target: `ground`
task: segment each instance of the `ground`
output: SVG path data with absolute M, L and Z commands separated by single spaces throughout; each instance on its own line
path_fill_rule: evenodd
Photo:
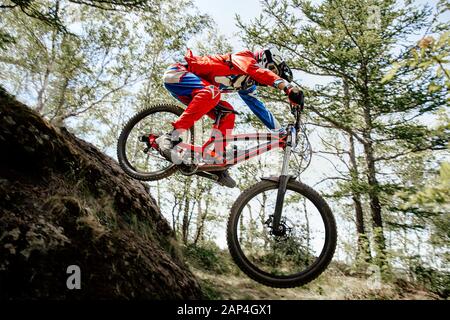
M 257 283 L 241 273 L 235 274 L 217 274 L 203 270 L 191 267 L 196 277 L 199 279 L 205 295 L 212 299 L 236 299 L 251 300 L 255 299 L 268 300 L 277 300 L 281 299 L 292 300 L 343 300 L 356 299 L 371 300 L 375 299 L 404 300 L 428 300 L 439 299 L 438 296 L 422 288 L 419 288 L 406 282 L 390 283 L 381 284 L 378 288 L 374 287 L 370 279 L 363 277 L 350 276 L 341 274 L 335 269 L 326 270 L 323 275 L 311 283 L 299 288 L 281 289 L 271 288 Z

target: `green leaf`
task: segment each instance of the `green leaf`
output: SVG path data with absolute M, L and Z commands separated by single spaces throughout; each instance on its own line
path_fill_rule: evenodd
M 431 93 L 439 91 L 441 88 L 441 86 L 436 84 L 437 83 L 432 83 L 434 82 L 430 83 L 429 88 L 428 86 L 428 91 Z
M 399 63 L 394 63 L 392 67 L 384 77 L 382 78 L 381 83 L 384 83 L 390 81 L 395 75 L 401 66 L 401 64 Z
M 450 185 L 448 185 L 450 182 L 450 162 L 443 162 L 441 163 L 440 172 L 440 178 L 442 182 L 445 186 L 446 183 L 450 189 Z

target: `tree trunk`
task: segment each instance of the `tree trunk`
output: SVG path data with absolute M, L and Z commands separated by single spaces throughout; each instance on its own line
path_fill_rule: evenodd
M 44 99 L 45 91 L 47 90 L 50 74 L 52 70 L 55 57 L 56 35 L 57 31 L 53 31 L 52 42 L 51 53 L 46 65 L 45 72 L 43 76 L 42 85 L 38 92 L 37 99 L 36 111 L 42 115 L 43 111 L 45 103 Z
M 365 129 L 363 133 L 364 140 L 364 151 L 367 169 L 367 176 L 369 187 L 369 196 L 374 238 L 376 258 L 375 262 L 383 271 L 387 265 L 386 248 L 382 219 L 381 206 L 379 194 L 380 185 L 376 177 L 376 170 L 373 143 L 371 134 L 374 128 L 371 111 L 372 107 L 370 102 L 369 85 L 369 73 L 367 65 L 367 61 L 363 61 L 360 72 L 363 85 L 360 90 L 361 94 L 361 105 L 364 115 Z
M 64 118 L 62 110 L 64 109 L 64 107 L 66 100 L 66 94 L 68 87 L 70 79 L 66 76 L 65 75 L 61 88 L 57 105 L 54 113 L 50 119 L 50 120 L 53 125 L 61 127 L 64 126 L 63 120 Z
M 178 202 L 176 196 L 174 200 L 174 205 L 173 205 L 171 213 L 172 215 L 172 228 L 177 238 L 178 234 L 178 230 L 177 225 L 178 223 L 177 218 L 175 214 L 175 211 L 178 205 Z
M 361 196 L 360 192 L 352 188 L 352 198 L 354 206 L 355 212 L 355 220 L 357 235 L 357 252 L 356 261 L 362 261 L 369 262 L 371 259 L 371 255 L 370 248 L 367 235 L 365 230 L 364 219 L 364 214 L 362 205 Z M 350 174 L 352 181 L 359 181 L 359 174 L 358 165 L 356 160 L 355 143 L 353 135 L 349 135 L 349 147 L 350 169 Z M 343 78 L 344 100 L 345 108 L 350 110 L 350 99 L 349 86 L 347 80 Z
M 44 107 L 45 103 L 44 98 L 45 91 L 47 90 L 49 80 L 53 67 L 56 55 L 56 41 L 58 33 L 58 30 L 54 29 L 52 33 L 51 46 L 50 56 L 47 62 L 43 80 L 42 86 L 38 92 L 36 111 L 41 114 L 42 114 Z M 55 4 L 54 10 L 56 15 L 58 14 L 60 1 L 58 0 Z
M 354 206 L 355 212 L 355 221 L 357 233 L 358 240 L 357 247 L 358 247 L 357 254 L 357 260 L 361 260 L 366 262 L 370 262 L 371 258 L 371 253 L 368 238 L 365 229 L 363 208 L 361 199 L 361 195 L 358 191 L 352 190 L 352 198 Z M 351 175 L 352 181 L 359 181 L 359 170 L 358 170 L 355 152 L 354 139 L 352 135 L 349 138 L 350 150 L 349 154 L 351 166 Z
M 196 227 L 196 231 L 194 239 L 194 245 L 197 245 L 198 242 L 201 234 L 202 232 L 202 228 L 203 214 L 202 210 L 201 197 L 197 202 L 197 212 Z
M 379 183 L 376 177 L 376 171 L 374 157 L 374 152 L 372 144 L 370 140 L 370 135 L 368 135 L 368 141 L 364 145 L 364 150 L 367 167 L 367 176 L 369 187 L 369 195 L 374 237 L 376 256 L 376 264 L 380 267 L 386 267 L 386 246 L 383 227 L 382 219 L 381 206 L 379 196 Z
M 201 200 L 200 198 L 198 205 L 198 211 L 197 226 L 196 235 L 194 240 L 194 244 L 197 245 L 198 242 L 204 240 L 204 227 L 205 223 L 208 213 L 209 208 L 210 200 L 207 196 L 205 202 L 205 209 L 203 210 L 202 211 Z
M 185 183 L 184 198 L 185 199 L 184 204 L 183 218 L 182 229 L 182 240 L 184 244 L 188 244 L 189 224 L 190 204 L 189 188 L 191 180 L 191 179 L 189 176 Z

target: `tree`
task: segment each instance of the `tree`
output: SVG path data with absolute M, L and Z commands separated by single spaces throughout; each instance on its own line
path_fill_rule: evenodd
M 4 4 L 0 4 L 0 10 L 11 11 L 19 11 L 27 16 L 41 21 L 50 26 L 55 27 L 60 31 L 67 32 L 66 26 L 59 15 L 58 5 L 55 7 L 49 6 L 44 0 L 6 0 Z M 149 11 L 155 13 L 157 12 L 158 2 L 146 0 L 66 0 L 71 3 L 84 5 L 104 10 L 119 11 L 127 11 L 132 10 Z M 57 1 L 58 4 L 61 1 Z
M 428 182 L 420 187 L 411 188 L 410 190 L 397 193 L 400 201 L 399 208 L 407 212 L 411 212 L 416 219 L 422 219 L 427 222 L 421 224 L 429 227 L 430 230 L 428 239 L 429 243 L 439 248 L 437 256 L 441 259 L 441 266 L 450 263 L 450 255 L 447 253 L 450 246 L 450 209 L 450 193 L 448 188 L 450 181 L 450 163 L 445 161 L 440 164 L 439 171 L 434 173 L 428 180 Z
M 416 46 L 411 49 L 409 54 L 402 60 L 394 62 L 393 66 L 381 81 L 388 81 L 402 68 L 406 66 L 413 68 L 419 68 L 423 70 L 429 70 L 437 75 L 437 77 L 444 76 L 444 81 L 440 83 L 432 82 L 429 85 L 428 90 L 433 91 L 441 90 L 444 85 L 448 91 L 450 88 L 450 72 L 446 66 L 449 61 L 450 47 L 450 22 L 446 21 L 441 22 L 438 18 L 450 12 L 450 6 L 446 1 L 440 0 L 437 4 L 436 11 L 425 35 L 418 41 Z
M 195 13 L 191 14 L 179 13 L 175 3 L 160 4 L 158 16 L 147 12 L 125 14 L 107 10 L 101 10 L 87 6 L 76 6 L 63 1 L 51 2 L 40 1 L 41 5 L 45 5 L 57 12 L 60 21 L 75 32 L 69 33 L 15 11 L 10 11 L 3 15 L 1 27 L 16 39 L 14 46 L 8 46 L 0 59 L 0 65 L 9 71 L 0 75 L 3 84 L 35 105 L 36 110 L 56 124 L 69 126 L 75 132 L 82 135 L 97 136 L 97 145 L 105 150 L 115 144 L 115 140 L 126 116 L 130 115 L 149 101 L 164 94 L 160 78 L 163 69 L 170 59 L 183 45 L 186 39 L 197 32 L 199 28 L 208 23 L 207 17 Z M 179 0 L 177 5 L 190 6 L 189 1 Z M 34 94 L 29 88 L 35 88 Z

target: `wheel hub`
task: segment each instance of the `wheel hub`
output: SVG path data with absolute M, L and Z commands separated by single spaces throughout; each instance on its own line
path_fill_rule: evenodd
M 290 236 L 293 228 L 288 226 L 287 223 L 287 219 L 283 216 L 278 226 L 278 230 L 274 230 L 273 227 L 273 215 L 270 215 L 269 219 L 263 223 L 266 225 L 269 230 L 269 234 L 273 236 L 279 241 L 283 241 L 287 240 Z

